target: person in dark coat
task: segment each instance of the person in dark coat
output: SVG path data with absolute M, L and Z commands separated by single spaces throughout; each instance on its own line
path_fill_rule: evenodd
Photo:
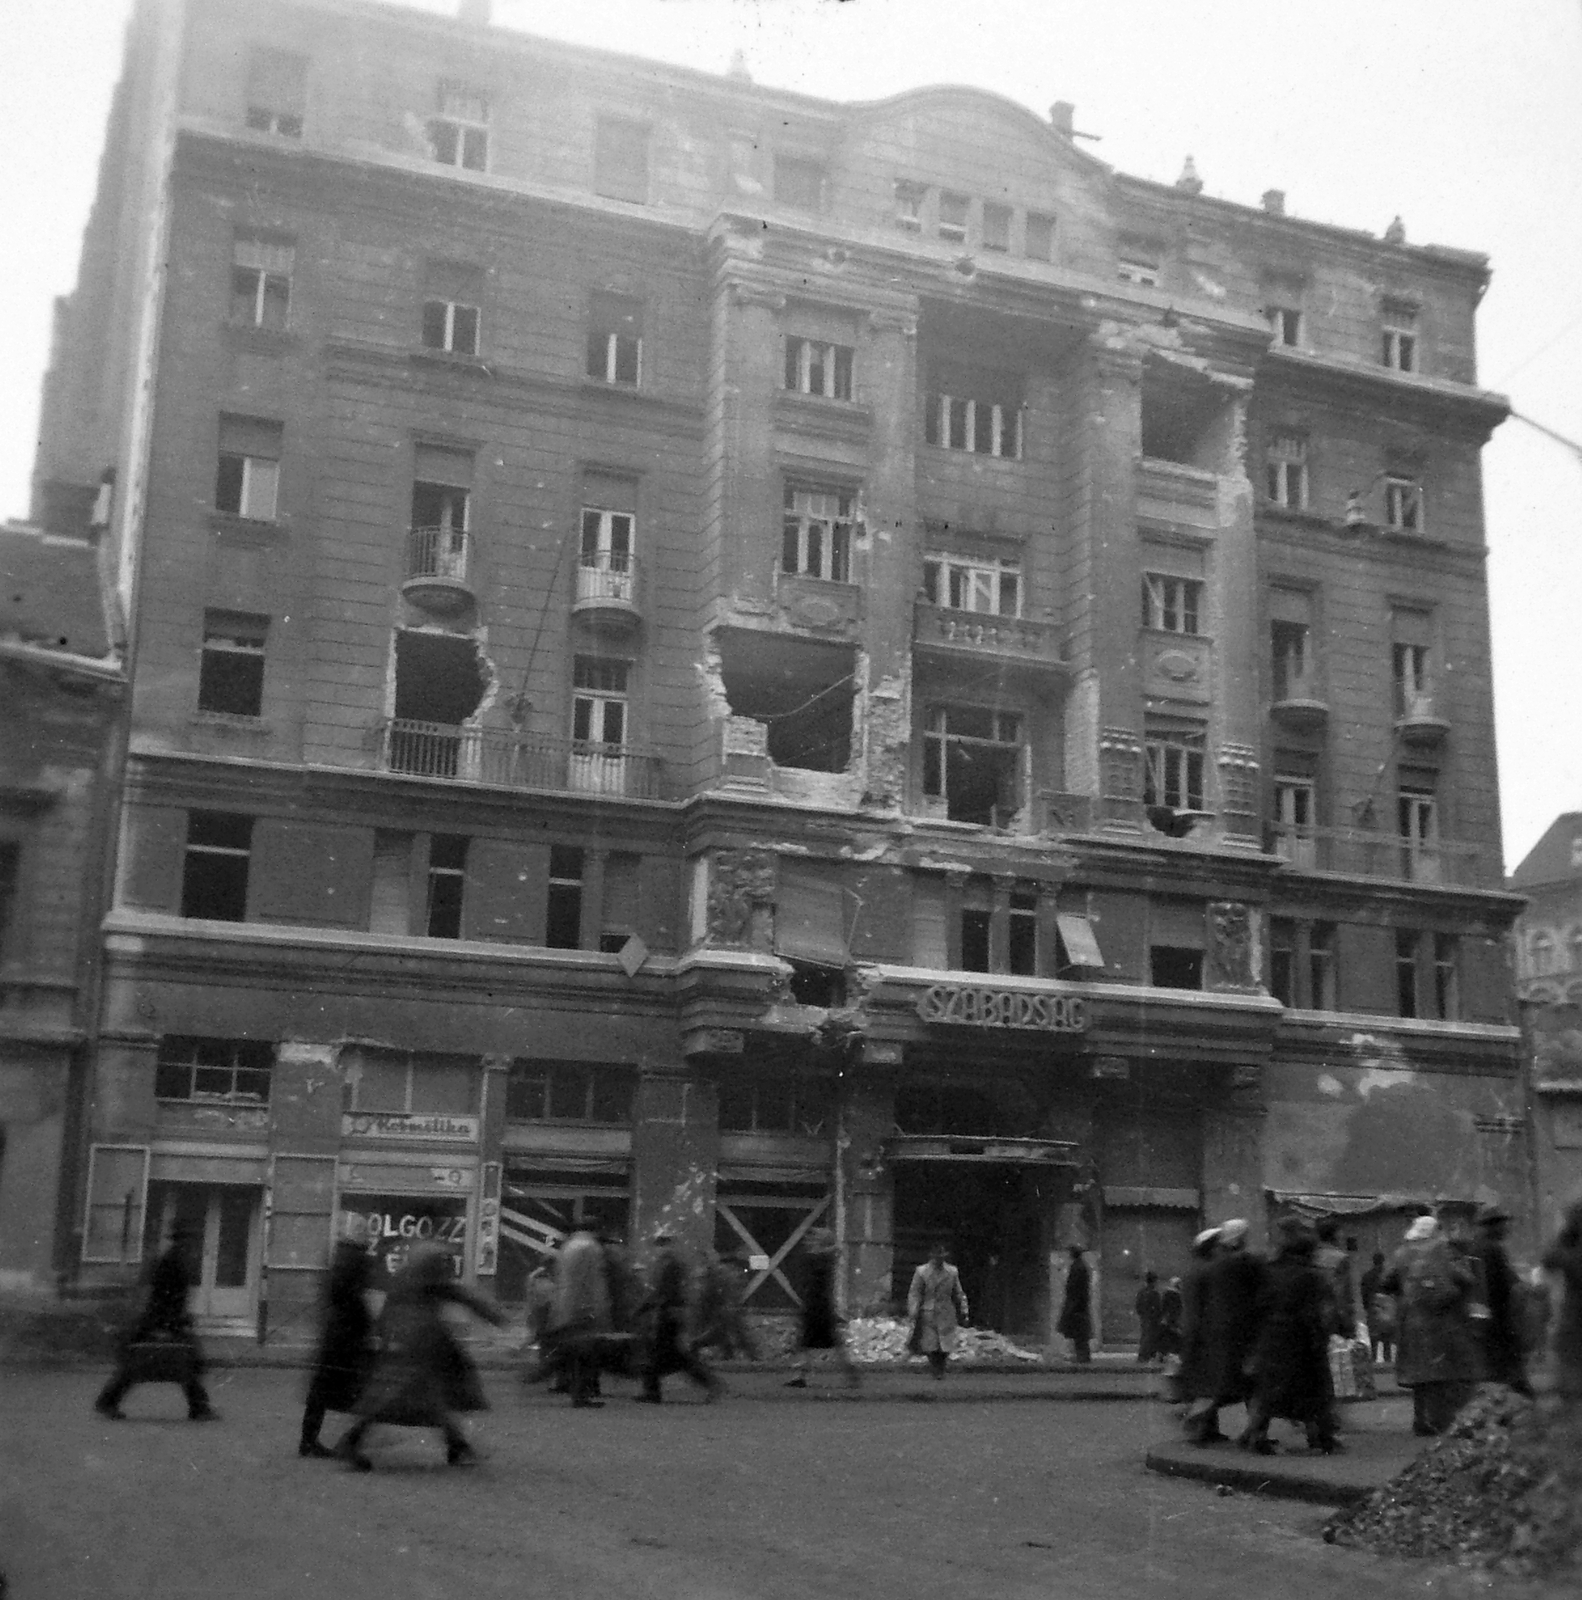
M 1062 1305 L 1056 1325 L 1057 1332 L 1071 1343 L 1071 1359 L 1074 1364 L 1088 1364 L 1091 1360 L 1092 1315 L 1091 1308 L 1091 1272 L 1084 1258 L 1084 1246 L 1074 1243 L 1068 1247 L 1071 1260 L 1066 1275 Z
M 1472 1248 L 1480 1267 L 1488 1316 L 1482 1326 L 1485 1381 L 1504 1384 L 1530 1399 L 1534 1392 L 1526 1374 L 1523 1318 L 1524 1296 L 1504 1244 L 1510 1220 L 1508 1212 L 1499 1204 L 1482 1205 L 1477 1214 L 1478 1237 Z
M 507 1321 L 505 1314 L 489 1300 L 455 1279 L 445 1247 L 423 1240 L 413 1247 L 406 1263 L 393 1282 L 375 1328 L 382 1348 L 357 1408 L 356 1420 L 335 1449 L 356 1470 L 369 1471 L 372 1464 L 359 1446 L 374 1424 L 436 1428 L 444 1435 L 448 1465 L 469 1464 L 477 1457 L 454 1413 L 487 1409 L 475 1364 L 443 1320 L 442 1309 L 448 1304 L 459 1305 L 499 1327 Z
M 1568 1207 L 1560 1231 L 1542 1259 L 1543 1268 L 1559 1277 L 1563 1284 L 1563 1296 L 1554 1338 L 1558 1392 L 1563 1402 L 1570 1406 L 1582 1401 L 1582 1199 Z
M 1303 1426 L 1309 1446 L 1328 1454 L 1339 1449 L 1327 1346 L 1337 1319 L 1332 1269 L 1316 1265 L 1317 1237 L 1301 1219 L 1289 1219 L 1282 1224 L 1275 1258 L 1264 1270 L 1257 1315 L 1258 1335 L 1251 1359 L 1254 1390 L 1249 1404 L 1247 1426 L 1237 1442 L 1262 1454 L 1274 1453 L 1268 1434 L 1269 1421 L 1279 1417 Z
M 351 1239 L 342 1239 L 334 1246 L 325 1287 L 321 1333 L 314 1371 L 310 1382 L 301 1423 L 298 1454 L 307 1458 L 330 1458 L 334 1453 L 320 1442 L 320 1433 L 326 1411 L 353 1412 L 372 1364 L 372 1317 L 365 1297 L 372 1280 L 372 1258 L 364 1246 Z
M 1175 1397 L 1187 1403 L 1190 1411 L 1191 1403 L 1206 1396 L 1208 1363 L 1203 1311 L 1206 1280 L 1217 1249 L 1219 1230 L 1215 1227 L 1201 1231 L 1194 1239 L 1191 1251 L 1192 1258 L 1181 1280 L 1180 1365 L 1175 1381 Z
M 827 1228 L 814 1228 L 808 1233 L 799 1287 L 802 1303 L 799 1322 L 797 1373 L 785 1386 L 807 1388 L 814 1350 L 830 1350 L 848 1385 L 854 1388 L 860 1386 L 860 1376 L 846 1347 L 843 1322 L 837 1310 L 836 1281 L 839 1265 L 839 1253 L 834 1237 Z
M 1246 1250 L 1247 1222 L 1234 1218 L 1219 1228 L 1214 1257 L 1202 1280 L 1190 1404 L 1186 1420 L 1187 1438 L 1194 1444 L 1209 1444 L 1226 1438 L 1217 1423 L 1220 1408 L 1244 1402 L 1251 1396 L 1253 1386 L 1249 1366 L 1258 1333 L 1258 1312 L 1263 1292 L 1264 1262 Z
M 1182 1326 L 1184 1311 L 1183 1283 L 1179 1276 L 1169 1279 L 1161 1292 L 1158 1334 L 1158 1350 L 1162 1357 L 1180 1356 L 1182 1349 Z
M 746 1320 L 743 1300 L 747 1277 L 746 1266 L 734 1257 L 723 1258 L 712 1250 L 705 1260 L 699 1276 L 698 1290 L 696 1347 L 700 1350 L 715 1348 L 725 1359 L 742 1358 L 754 1361 L 758 1359 L 755 1341 Z
M 1386 1257 L 1382 1251 L 1374 1251 L 1370 1268 L 1362 1274 L 1360 1282 L 1361 1296 L 1369 1333 L 1371 1358 L 1377 1361 L 1390 1361 L 1393 1357 L 1394 1323 L 1393 1316 L 1387 1320 L 1381 1313 L 1384 1309 L 1378 1301 L 1382 1291 L 1381 1286 L 1386 1270 Z
M 648 1335 L 642 1391 L 637 1398 L 643 1403 L 656 1404 L 663 1402 L 661 1379 L 671 1372 L 683 1372 L 704 1391 L 706 1401 L 715 1401 L 723 1385 L 701 1358 L 692 1342 L 689 1324 L 690 1301 L 687 1265 L 671 1233 L 663 1229 L 653 1236 L 658 1250 L 651 1269 L 649 1295 L 645 1307 Z
M 1163 1296 L 1157 1285 L 1157 1274 L 1151 1270 L 1145 1272 L 1144 1282 L 1135 1299 L 1134 1307 L 1139 1323 L 1140 1330 L 1137 1360 L 1139 1364 L 1148 1364 L 1165 1353 L 1161 1339 Z
M 195 1232 L 178 1230 L 151 1270 L 144 1308 L 120 1344 L 116 1368 L 93 1404 L 98 1414 L 113 1420 L 122 1420 L 121 1402 L 136 1383 L 147 1381 L 176 1381 L 182 1385 L 190 1421 L 219 1420 L 201 1380 L 205 1365 L 187 1304 L 194 1279 L 191 1260 L 199 1242 Z M 142 1365 L 150 1346 L 167 1347 L 171 1375 L 160 1379 L 145 1375 Z
M 1445 1432 L 1462 1406 L 1471 1399 L 1481 1374 L 1481 1354 L 1469 1314 L 1477 1283 L 1475 1266 L 1453 1249 L 1432 1215 L 1420 1215 L 1411 1225 L 1401 1246 L 1389 1265 L 1381 1287 L 1398 1298 L 1396 1381 L 1413 1392 L 1415 1435 L 1427 1437 Z

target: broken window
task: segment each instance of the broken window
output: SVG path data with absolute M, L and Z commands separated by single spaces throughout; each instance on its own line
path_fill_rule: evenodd
M 1035 890 L 1019 889 L 1011 892 L 1008 909 L 1008 971 L 1015 975 L 1036 975 L 1038 968 L 1038 896 Z
M 215 811 L 191 811 L 189 815 L 183 867 L 181 910 L 182 917 L 234 921 L 246 921 L 248 880 L 253 817 Z
M 469 841 L 465 836 L 436 834 L 430 837 L 427 904 L 425 931 L 429 937 L 455 939 L 461 937 L 467 849 Z
M 950 242 L 962 242 L 966 241 L 971 197 L 955 192 L 945 191 L 940 194 L 938 230 L 939 237 Z
M 1000 252 L 1009 252 L 1012 211 L 1009 206 L 985 201 L 983 207 L 982 242 L 984 249 Z
M 774 200 L 780 205 L 814 213 L 822 208 L 825 175 L 823 164 L 817 160 L 778 153 L 774 158 L 773 173 Z
M 784 388 L 797 392 L 848 401 L 852 396 L 853 350 L 847 346 L 798 337 L 788 337 L 785 342 Z
M 928 192 L 927 185 L 904 179 L 895 181 L 894 190 L 897 225 L 905 232 L 920 233 L 922 225 L 922 208 Z
M 1402 304 L 1390 302 L 1385 305 L 1382 332 L 1381 358 L 1386 367 L 1404 372 L 1418 371 L 1418 334 L 1415 308 Z
M 1286 432 L 1273 435 L 1268 442 L 1265 459 L 1267 496 L 1271 503 L 1292 510 L 1306 510 L 1308 496 L 1306 439 L 1300 434 Z
M 1191 949 L 1171 946 L 1155 945 L 1150 948 L 1150 981 L 1153 986 L 1183 989 L 1200 989 L 1202 985 L 1203 953 L 1200 949 Z
M 470 517 L 470 488 L 474 461 L 470 453 L 420 443 L 415 452 L 408 568 L 408 577 L 441 577 L 466 582 Z
M 269 1101 L 275 1048 L 272 1042 L 188 1036 L 165 1036 L 160 1039 L 156 1061 L 156 1098 L 161 1100 L 214 1101 L 265 1106 Z
M 933 372 L 933 384 L 925 402 L 925 441 L 931 445 L 1018 460 L 1023 452 L 1020 383 L 1003 375 L 976 373 L 942 365 Z
M 962 908 L 960 915 L 960 939 L 961 945 L 960 970 L 988 973 L 991 969 L 992 911 L 987 905 L 967 905 Z
M 245 120 L 247 128 L 283 137 L 298 138 L 303 134 L 308 58 L 296 53 L 270 49 L 254 50 L 249 64 Z
M 792 998 L 797 1004 L 827 1008 L 838 1008 L 846 1005 L 846 982 L 844 968 L 802 960 L 791 960 L 792 974 L 789 985 Z
M 224 414 L 220 420 L 218 462 L 214 504 L 219 511 L 259 521 L 272 521 L 276 519 L 282 435 L 282 425 L 276 421 Z
M 488 683 L 475 641 L 469 637 L 415 630 L 396 631 L 394 719 L 390 733 L 389 770 L 447 779 L 469 775 L 462 770 L 462 724 L 476 711 Z
M 1199 731 L 1149 728 L 1145 735 L 1145 804 L 1150 810 L 1161 808 L 1174 812 L 1203 810 L 1205 762 L 1203 733 Z
M 978 707 L 953 705 L 931 707 L 926 711 L 923 741 L 923 791 L 927 798 L 941 804 L 947 819 L 1001 828 L 1009 827 L 1022 804 L 1024 752 L 1020 714 Z
M 552 844 L 550 851 L 544 944 L 551 948 L 580 949 L 583 893 L 584 851 L 579 847 Z
M 269 620 L 266 616 L 219 611 L 204 612 L 204 634 L 199 676 L 198 707 L 200 711 L 255 718 L 261 714 L 266 642 Z
M 293 242 L 273 236 L 239 232 L 234 239 L 231 281 L 230 319 L 233 323 L 275 330 L 284 330 L 288 323 L 291 279 L 294 268 L 295 247 Z
M 767 753 L 778 766 L 824 772 L 843 772 L 850 761 L 856 660 L 853 648 L 791 637 L 725 632 L 720 641 L 722 676 L 731 714 L 763 722 L 767 728 Z
M 851 539 L 856 496 L 848 489 L 824 485 L 799 486 L 787 482 L 784 491 L 783 541 L 781 568 L 786 573 L 842 582 L 850 582 Z
M 1191 368 L 1161 359 L 1148 359 L 1144 364 L 1141 392 L 1141 452 L 1147 458 L 1173 462 L 1212 471 L 1218 470 L 1224 449 L 1228 396 L 1203 374 Z
M 585 370 L 588 376 L 603 382 L 636 385 L 640 382 L 643 323 L 643 302 L 630 297 L 596 290 L 590 297 Z
M 1199 634 L 1203 583 L 1198 580 L 1151 572 L 1142 576 L 1142 623 L 1145 628 L 1194 635 Z
M 435 161 L 450 166 L 481 171 L 487 167 L 489 107 L 487 97 L 478 91 L 462 84 L 442 82 L 439 87 L 439 114 L 429 120 L 428 129 L 430 154 Z
M 648 199 L 648 164 L 649 130 L 647 124 L 600 115 L 595 125 L 594 189 L 599 195 L 642 203 Z
M 1024 253 L 1030 259 L 1049 262 L 1053 260 L 1056 223 L 1054 216 L 1028 211 L 1025 221 Z
M 1009 558 L 967 557 L 938 553 L 926 556 L 924 563 L 924 593 L 930 603 L 951 609 L 1019 617 L 1021 609 L 1021 570 L 1019 560 Z
M 1395 531 L 1416 534 L 1423 532 L 1422 497 L 1421 485 L 1415 478 L 1392 474 L 1385 478 L 1385 522 L 1387 527 Z

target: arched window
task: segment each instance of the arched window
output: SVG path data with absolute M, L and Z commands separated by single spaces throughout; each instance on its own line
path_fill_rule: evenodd
M 1554 966 L 1555 946 L 1553 937 L 1547 930 L 1539 929 L 1531 934 L 1528 943 L 1529 965 L 1531 976 L 1545 976 L 1552 971 Z

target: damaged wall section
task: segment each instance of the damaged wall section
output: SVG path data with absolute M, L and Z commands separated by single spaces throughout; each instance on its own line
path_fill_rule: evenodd
M 851 761 L 858 652 L 851 646 L 734 630 L 721 630 L 717 636 L 723 685 L 732 715 L 753 719 L 767 726 L 767 752 L 776 766 L 820 772 L 844 772 Z

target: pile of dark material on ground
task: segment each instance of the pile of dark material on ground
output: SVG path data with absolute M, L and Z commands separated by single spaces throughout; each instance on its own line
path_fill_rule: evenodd
M 1530 1578 L 1582 1575 L 1582 1406 L 1563 1409 L 1546 1397 L 1535 1404 L 1504 1388 L 1488 1387 L 1461 1413 L 1449 1432 L 1395 1478 L 1362 1501 L 1333 1514 L 1323 1532 L 1327 1541 L 1398 1555 L 1429 1556 Z

